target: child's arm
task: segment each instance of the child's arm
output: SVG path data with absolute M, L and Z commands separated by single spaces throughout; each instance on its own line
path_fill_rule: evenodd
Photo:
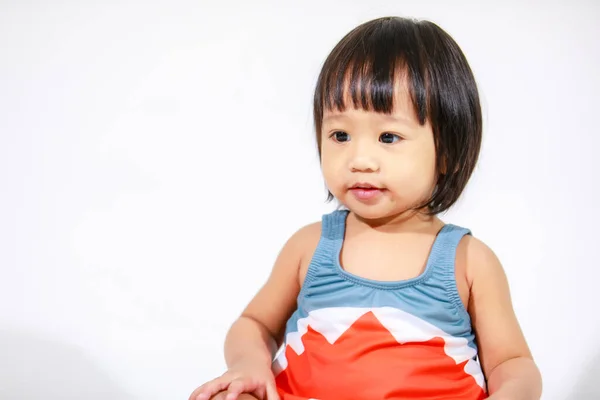
M 292 236 L 283 247 L 268 279 L 229 330 L 225 342 L 225 358 L 228 371 L 221 376 L 201 386 L 192 393 L 189 400 L 200 400 L 207 399 L 223 390 L 227 390 L 227 399 L 235 399 L 241 393 L 256 393 L 261 398 L 276 399 L 277 395 L 271 365 L 275 353 L 281 344 L 286 322 L 296 307 L 296 298 L 300 289 L 299 266 L 315 247 L 320 236 L 320 224 L 314 224 L 301 229 Z
M 476 332 L 482 366 L 487 379 L 490 399 L 537 400 L 541 398 L 542 386 L 541 375 L 533 359 L 513 309 L 507 278 L 497 257 L 484 243 L 468 235 L 460 244 L 457 256 L 457 262 L 464 262 L 467 280 L 470 284 L 470 293 L 468 309 Z

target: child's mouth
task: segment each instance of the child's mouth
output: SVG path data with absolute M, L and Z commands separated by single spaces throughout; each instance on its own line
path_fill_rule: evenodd
M 374 199 L 380 195 L 384 189 L 368 184 L 356 184 L 350 188 L 350 192 L 360 201 L 368 201 Z

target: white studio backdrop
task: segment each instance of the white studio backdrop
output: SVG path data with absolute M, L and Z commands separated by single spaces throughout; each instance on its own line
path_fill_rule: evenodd
M 598 116 L 600 85 L 600 3 L 593 1 L 530 2 L 358 1 L 246 2 L 242 1 L 60 2 L 5 1 L 0 2 L 0 400 L 51 399 L 184 400 L 195 387 L 223 371 L 222 342 L 230 324 L 266 278 L 281 246 L 295 230 L 329 212 L 313 139 L 310 99 L 318 71 L 329 50 L 350 28 L 369 19 L 390 14 L 434 20 L 455 37 L 469 59 L 480 86 L 485 116 L 485 135 L 480 164 L 461 202 L 442 219 L 468 227 L 497 252 L 507 271 L 518 316 L 545 378 L 544 400 L 600 398 L 600 337 L 598 237 Z

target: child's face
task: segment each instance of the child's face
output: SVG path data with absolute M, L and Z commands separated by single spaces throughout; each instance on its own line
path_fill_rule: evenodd
M 391 217 L 419 205 L 431 196 L 435 184 L 436 176 L 435 147 L 432 129 L 429 123 L 420 126 L 409 97 L 405 91 L 400 91 L 394 100 L 395 109 L 391 115 L 387 115 L 348 107 L 344 112 L 332 111 L 324 111 L 321 152 L 322 168 L 325 181 L 332 194 L 345 206 L 363 218 L 372 219 Z M 376 189 L 366 189 L 370 185 Z

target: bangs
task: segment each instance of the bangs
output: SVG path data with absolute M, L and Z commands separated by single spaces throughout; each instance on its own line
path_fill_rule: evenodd
M 394 96 L 403 88 L 407 89 L 420 124 L 424 124 L 428 116 L 427 107 L 426 78 L 427 67 L 418 35 L 413 22 L 400 19 L 389 18 L 383 20 L 378 24 L 360 26 L 346 36 L 333 51 L 324 66 L 315 93 L 315 104 L 320 115 L 314 115 L 320 120 L 324 110 L 332 111 L 336 110 L 343 111 L 349 106 L 366 110 L 390 114 L 394 108 Z

